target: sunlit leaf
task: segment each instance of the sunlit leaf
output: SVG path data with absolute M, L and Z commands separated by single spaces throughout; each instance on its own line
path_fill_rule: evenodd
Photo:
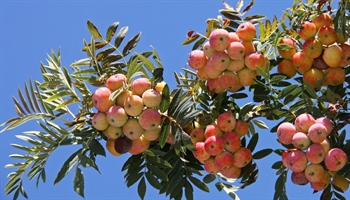
M 92 36 L 100 40 L 104 40 L 103 39 L 101 35 L 95 25 L 89 20 L 87 22 L 88 31 L 91 33 Z
M 124 47 L 122 53 L 124 56 L 128 55 L 131 51 L 135 50 L 134 49 L 137 45 L 141 37 L 141 32 L 137 34 L 132 38 L 130 39 Z
M 82 149 L 80 149 L 74 153 L 65 161 L 56 177 L 54 181 L 54 184 L 56 184 L 62 180 L 69 172 L 75 165 L 78 161 L 79 154 L 84 150 Z
M 114 35 L 119 25 L 119 22 L 115 22 L 109 26 L 106 33 L 106 39 L 109 43 L 110 42 Z
M 84 177 L 82 172 L 80 168 L 78 167 L 77 167 L 75 172 L 74 179 L 74 189 L 76 193 L 80 195 L 80 196 L 84 198 Z
M 115 40 L 114 44 L 116 48 L 118 48 L 124 39 L 128 31 L 128 27 L 126 26 L 124 27 L 122 27 L 117 34 Z

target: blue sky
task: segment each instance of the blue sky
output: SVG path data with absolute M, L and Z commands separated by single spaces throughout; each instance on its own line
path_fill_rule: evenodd
M 181 42 L 185 40 L 187 32 L 191 29 L 204 33 L 206 26 L 205 19 L 218 16 L 218 10 L 224 8 L 220 0 L 155 0 L 135 1 L 121 0 L 113 1 L 109 0 L 95 1 L 68 0 L 58 1 L 32 1 L 1 0 L 1 21 L 0 34 L 1 42 L 0 73 L 1 77 L 0 102 L 0 123 L 16 115 L 13 105 L 12 96 L 17 97 L 17 88 L 22 86 L 29 78 L 41 80 L 39 65 L 41 61 L 46 64 L 46 54 L 53 50 L 61 49 L 61 53 L 63 65 L 67 67 L 76 60 L 85 57 L 84 53 L 80 51 L 83 46 L 83 39 L 89 40 L 91 36 L 86 27 L 86 21 L 90 19 L 99 29 L 103 35 L 110 24 L 119 20 L 121 26 L 129 26 L 128 38 L 141 31 L 142 35 L 140 43 L 136 49 L 137 52 L 150 51 L 150 45 L 156 48 L 165 67 L 165 79 L 173 90 L 176 86 L 173 71 L 180 72 L 182 68 L 186 66 L 187 55 L 190 51 L 192 46 L 182 46 Z M 97 199 L 101 200 L 114 199 L 138 199 L 136 184 L 128 189 L 124 184 L 123 174 L 121 167 L 128 155 L 113 157 L 109 153 L 106 157 L 98 157 L 97 163 L 103 175 L 99 175 L 94 169 L 84 169 L 85 185 L 85 196 L 87 200 Z M 26 181 L 24 185 L 30 199 L 82 199 L 73 191 L 73 173 L 70 174 L 54 187 L 53 181 L 64 161 L 72 154 L 76 147 L 63 147 L 53 154 L 47 165 L 47 183 L 35 188 L 35 181 Z M 243 190 L 236 192 L 241 199 L 272 199 L 275 181 L 277 177 L 271 165 L 280 158 L 273 153 L 266 158 L 257 161 L 260 171 L 257 182 Z M 14 161 L 7 157 L 13 153 L 19 153 L 9 144 L 20 142 L 14 136 L 22 132 L 35 129 L 35 123 L 31 123 L 6 132 L 0 135 L 0 199 L 12 199 L 12 196 L 5 196 L 3 189 L 7 182 L 6 176 L 13 169 L 3 169 L 4 165 Z M 292 4 L 293 0 L 258 0 L 249 14 L 263 14 L 272 19 L 273 15 L 280 17 L 285 9 Z M 319 199 L 319 194 L 314 195 L 309 185 L 303 187 L 294 185 L 289 180 L 287 186 L 287 193 L 290 199 Z M 257 150 L 265 148 L 282 148 L 277 144 L 275 135 L 265 130 L 258 130 L 260 138 Z M 210 184 L 211 193 L 206 193 L 196 189 L 194 195 L 195 199 L 229 199 L 225 192 L 218 192 L 214 184 Z M 157 191 L 149 186 L 146 195 L 146 199 L 167 199 L 164 195 L 158 195 Z M 274 127 L 276 122 L 266 121 L 267 125 Z M 237 1 L 228 1 L 229 4 L 235 5 Z

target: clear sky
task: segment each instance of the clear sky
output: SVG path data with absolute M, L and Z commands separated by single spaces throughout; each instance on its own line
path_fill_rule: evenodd
M 65 0 L 46 1 L 42 0 L 1 0 L 0 9 L 1 22 L 0 33 L 1 42 L 0 73 L 0 113 L 0 123 L 16 116 L 11 96 L 17 97 L 17 86 L 22 87 L 29 78 L 42 80 L 39 66 L 40 62 L 46 63 L 46 54 L 53 50 L 61 49 L 62 62 L 65 67 L 77 60 L 86 56 L 80 51 L 83 46 L 83 39 L 89 40 L 91 36 L 86 27 L 86 21 L 90 19 L 99 29 L 103 35 L 110 24 L 119 20 L 121 26 L 129 26 L 128 38 L 142 31 L 141 42 L 135 51 L 140 52 L 152 50 L 150 45 L 154 46 L 157 50 L 165 67 L 165 79 L 173 90 L 176 86 L 173 71 L 180 72 L 182 68 L 186 66 L 187 55 L 193 47 L 180 45 L 186 38 L 186 33 L 191 29 L 204 33 L 206 26 L 205 19 L 218 16 L 218 10 L 224 8 L 220 0 L 115 0 L 89 1 L 75 0 L 71 1 Z M 97 160 L 102 176 L 92 169 L 83 169 L 85 181 L 85 196 L 87 200 L 128 199 L 138 199 L 137 184 L 128 189 L 124 184 L 123 174 L 121 167 L 129 155 L 117 157 L 107 154 L 107 157 L 98 157 Z M 47 165 L 47 183 L 39 185 L 38 190 L 35 186 L 35 180 L 23 182 L 30 199 L 52 200 L 57 199 L 82 199 L 73 191 L 73 171 L 54 187 L 53 181 L 64 161 L 72 154 L 76 147 L 61 147 L 50 158 Z M 260 170 L 257 182 L 236 193 L 242 199 L 272 199 L 276 177 L 275 172 L 270 166 L 281 158 L 276 155 L 272 154 L 266 158 L 257 161 Z M 13 153 L 21 153 L 9 145 L 20 141 L 14 137 L 24 131 L 36 130 L 35 123 L 30 123 L 21 127 L 6 132 L 0 135 L 0 200 L 12 199 L 12 195 L 6 196 L 3 189 L 8 181 L 6 176 L 13 169 L 4 169 L 3 166 L 15 160 L 7 157 Z M 250 14 L 264 14 L 271 20 L 274 14 L 279 18 L 285 9 L 292 4 L 293 0 L 257 0 Z M 289 179 L 287 185 L 287 193 L 290 199 L 318 199 L 321 194 L 314 194 L 310 186 L 294 186 Z M 265 148 L 282 148 L 276 141 L 276 135 L 271 133 L 267 130 L 258 130 L 260 138 L 256 151 Z M 213 183 L 209 185 L 211 192 L 206 193 L 196 189 L 194 195 L 195 199 L 229 199 L 225 192 L 218 192 Z M 167 199 L 163 194 L 159 196 L 156 190 L 147 185 L 146 199 Z M 272 128 L 277 122 L 265 121 Z M 227 2 L 235 6 L 236 0 Z

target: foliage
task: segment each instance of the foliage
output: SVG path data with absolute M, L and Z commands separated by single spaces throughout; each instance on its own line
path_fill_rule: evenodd
M 349 68 L 344 68 L 347 76 L 345 84 L 324 87 L 320 82 L 315 88 L 303 80 L 299 74 L 293 78 L 277 73 L 275 68 L 282 60 L 278 53 L 278 49 L 287 49 L 291 47 L 278 43 L 285 36 L 295 38 L 300 51 L 301 44 L 296 31 L 305 20 L 310 20 L 322 12 L 334 13 L 334 25 L 337 32 L 343 35 L 349 35 L 348 13 L 350 6 L 346 0 L 340 1 L 338 10 L 333 10 L 329 1 L 310 1 L 306 3 L 296 0 L 280 19 L 274 18 L 270 21 L 260 14 L 248 16 L 246 14 L 254 4 L 254 0 L 243 8 L 243 1 L 239 0 L 235 9 L 225 2 L 218 18 L 210 18 L 206 21 L 207 27 L 204 34 L 191 30 L 182 45 L 193 44 L 192 50 L 201 49 L 214 29 L 222 28 L 234 33 L 241 22 L 250 21 L 259 28 L 254 43 L 256 49 L 269 59 L 271 67 L 266 72 L 258 68 L 259 75 L 250 87 L 243 87 L 237 92 L 225 92 L 218 94 L 208 90 L 205 81 L 199 79 L 194 71 L 185 67 L 181 73 L 174 72 L 177 88 L 171 91 L 167 85 L 161 94 L 163 98 L 159 108 L 164 120 L 161 125 L 161 134 L 158 142 L 151 142 L 150 148 L 141 154 L 130 156 L 121 169 L 125 174 L 125 183 L 129 187 L 137 183 L 137 190 L 141 199 L 145 198 L 147 188 L 146 181 L 161 194 L 173 199 L 194 199 L 193 192 L 194 186 L 205 192 L 209 192 L 208 185 L 216 180 L 215 186 L 219 191 L 223 190 L 234 199 L 239 199 L 235 192 L 255 182 L 258 177 L 259 170 L 255 160 L 264 158 L 273 152 L 281 156 L 283 149 L 270 149 L 254 150 L 260 137 L 255 129 L 268 129 L 272 132 L 276 132 L 278 125 L 284 122 L 293 122 L 299 114 L 308 113 L 318 117 L 327 116 L 335 126 L 329 138 L 332 147 L 339 147 L 349 154 L 350 150 L 350 142 L 346 138 L 346 132 L 343 128 L 349 123 Z M 107 139 L 102 132 L 92 128 L 91 118 L 94 113 L 91 88 L 103 86 L 111 75 L 121 73 L 126 75 L 130 83 L 137 77 L 146 77 L 150 79 L 153 87 L 163 80 L 164 67 L 158 54 L 154 48 L 150 51 L 138 53 L 135 49 L 141 37 L 141 32 L 126 40 L 129 27 L 119 27 L 119 21 L 111 24 L 103 37 L 92 21 L 87 21 L 87 27 L 92 36 L 90 41 L 85 41 L 82 50 L 87 56 L 72 63 L 69 68 L 62 66 L 60 52 L 52 52 L 48 57 L 47 64 L 41 63 L 42 81 L 32 80 L 24 84 L 24 90 L 18 89 L 18 98 L 13 97 L 17 117 L 10 119 L 3 123 L 1 133 L 32 121 L 36 121 L 40 129 L 26 131 L 16 137 L 28 145 L 11 144 L 25 153 L 9 155 L 21 161 L 4 166 L 15 170 L 8 175 L 9 181 L 5 188 L 6 194 L 13 194 L 13 198 L 17 199 L 19 195 L 28 198 L 23 186 L 23 179 L 27 177 L 31 180 L 36 178 L 36 185 L 46 181 L 45 165 L 52 152 L 61 146 L 70 145 L 79 145 L 78 150 L 72 153 L 63 164 L 53 183 L 58 183 L 74 168 L 74 190 L 84 198 L 84 182 L 83 169 L 91 167 L 100 173 L 95 157 L 107 155 L 103 143 Z M 185 126 L 204 127 L 214 122 L 220 114 L 227 111 L 233 113 L 236 118 L 248 122 L 250 131 L 242 140 L 242 144 L 253 152 L 253 161 L 243 168 L 239 177 L 241 186 L 232 185 L 238 180 L 229 179 L 220 174 L 203 174 L 203 165 L 191 154 L 195 149 Z M 287 190 L 285 185 L 288 171 L 281 161 L 277 161 L 271 167 L 277 171 L 274 199 L 287 199 Z M 321 194 L 321 199 L 344 198 L 337 187 L 330 185 Z M 350 165 L 348 164 L 338 173 L 350 179 Z M 262 119 L 280 121 L 274 127 L 268 128 Z M 252 101 L 242 105 L 237 102 L 248 98 L 247 90 L 252 94 Z M 111 94 L 114 99 L 130 85 L 126 85 Z M 166 142 L 171 132 L 174 139 L 173 145 Z M 336 112 L 332 111 L 328 105 L 335 105 Z

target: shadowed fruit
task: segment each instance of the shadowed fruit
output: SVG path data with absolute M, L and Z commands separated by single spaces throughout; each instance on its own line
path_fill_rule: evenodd
M 145 106 L 148 107 L 152 108 L 157 107 L 159 106 L 162 99 L 162 94 L 158 91 L 154 89 L 147 89 L 142 95 L 142 99 Z
M 128 96 L 132 95 L 132 92 L 129 90 L 127 89 L 125 90 L 118 95 L 116 99 L 116 103 L 115 104 L 119 106 L 124 107 L 124 103 Z
M 327 188 L 327 187 L 330 183 L 330 175 L 328 173 L 324 173 L 324 175 L 320 181 L 316 182 L 310 182 L 311 187 L 316 191 L 319 191 L 324 189 Z
M 250 69 L 251 70 L 256 70 L 257 67 L 264 68 L 265 68 L 266 64 L 266 60 L 263 54 L 255 52 L 253 53 L 247 54 L 245 57 L 245 63 L 246 67 Z
M 208 159 L 204 161 L 204 167 L 205 171 L 206 171 L 211 174 L 215 174 L 219 172 L 220 170 L 218 166 L 216 165 L 215 161 L 215 157 L 213 156 Z
M 241 173 L 241 168 L 235 167 L 236 166 L 232 166 L 229 168 L 220 170 L 220 173 L 227 178 L 231 178 L 234 179 L 239 177 Z
M 212 55 L 214 55 L 216 51 L 211 47 L 209 41 L 208 41 L 204 43 L 203 47 L 203 51 L 204 53 L 207 57 L 208 58 L 212 57 Z
M 342 68 L 338 67 L 334 68 L 328 68 L 325 72 L 325 77 L 326 75 L 325 81 L 325 85 L 334 85 L 332 86 L 343 84 L 345 80 L 346 76 L 345 72 Z
M 310 181 L 311 182 L 317 182 L 321 181 L 321 180 L 326 172 L 323 167 L 323 166 L 319 164 L 315 164 L 311 163 L 305 169 L 305 175 L 306 179 Z
M 255 80 L 253 79 L 256 79 L 256 72 L 246 67 L 244 67 L 244 68 L 237 72 L 238 78 L 239 76 L 240 84 L 243 86 L 249 86 L 253 84 L 254 84 Z
M 305 185 L 310 182 L 306 179 L 306 177 L 304 171 L 302 172 L 292 172 L 291 175 L 291 179 L 294 184 L 299 185 Z
M 205 138 L 204 130 L 201 128 L 196 128 L 192 130 L 190 134 L 190 137 L 193 144 L 197 143 L 198 142 L 204 142 Z
M 240 59 L 242 60 L 231 60 L 229 65 L 227 66 L 227 70 L 236 72 L 244 68 L 245 64 L 245 63 L 244 59 Z
M 290 78 L 295 76 L 297 71 L 292 62 L 291 59 L 285 59 L 283 60 L 279 63 L 277 67 L 277 71 L 278 73 L 286 75 L 289 79 Z
M 339 65 L 340 67 L 344 67 L 350 65 L 350 45 L 347 43 L 343 43 L 341 44 L 340 45 L 340 46 L 342 50 L 342 61 Z
M 232 42 L 227 49 L 227 53 L 231 59 L 235 60 L 239 60 L 244 59 L 245 52 L 245 48 L 242 43 L 238 42 Z
M 317 88 L 317 86 L 321 86 L 322 85 L 322 81 L 324 77 L 324 75 L 322 71 L 316 68 L 312 67 L 310 70 L 306 71 L 303 75 L 303 81 L 309 83 L 313 88 Z
M 348 190 L 349 186 L 349 179 L 348 181 L 345 177 L 338 175 L 336 175 L 332 180 L 332 184 L 340 189 L 344 192 Z
M 159 126 L 155 129 L 149 130 L 145 130 L 143 133 L 143 135 L 147 140 L 152 141 L 157 141 L 155 140 L 159 139 L 159 137 L 161 133 L 161 126 Z
M 204 142 L 197 142 L 195 143 L 194 144 L 195 149 L 196 147 L 196 151 L 193 151 L 193 154 L 195 158 L 199 160 L 199 161 L 203 163 L 205 161 L 210 158 L 210 154 L 209 153 L 205 151 Z
M 105 136 L 111 139 L 116 139 L 121 136 L 122 136 L 123 132 L 122 133 L 122 128 L 120 127 L 108 126 L 108 128 L 103 131 L 105 132 L 103 132 Z
M 109 152 L 113 155 L 115 156 L 119 156 L 122 155 L 115 150 L 115 139 L 113 139 L 109 138 L 106 142 L 106 147 Z
M 219 83 L 219 79 L 217 78 L 213 79 L 208 79 L 206 82 L 208 91 L 213 92 L 217 94 L 224 92 L 225 90 Z
M 144 108 L 144 104 L 143 101 L 141 97 L 137 95 L 131 95 L 127 97 L 124 103 L 124 108 L 127 114 L 131 116 L 136 116 L 140 115 Z
M 238 119 L 238 121 L 236 118 L 236 125 L 234 129 L 234 132 L 238 134 L 241 137 L 248 133 L 249 129 L 249 127 L 248 122 L 244 121 Z
M 128 152 L 131 147 L 132 143 L 132 141 L 128 138 L 124 136 L 120 137 L 116 139 L 115 138 L 114 145 L 115 151 L 120 154 L 123 154 Z

